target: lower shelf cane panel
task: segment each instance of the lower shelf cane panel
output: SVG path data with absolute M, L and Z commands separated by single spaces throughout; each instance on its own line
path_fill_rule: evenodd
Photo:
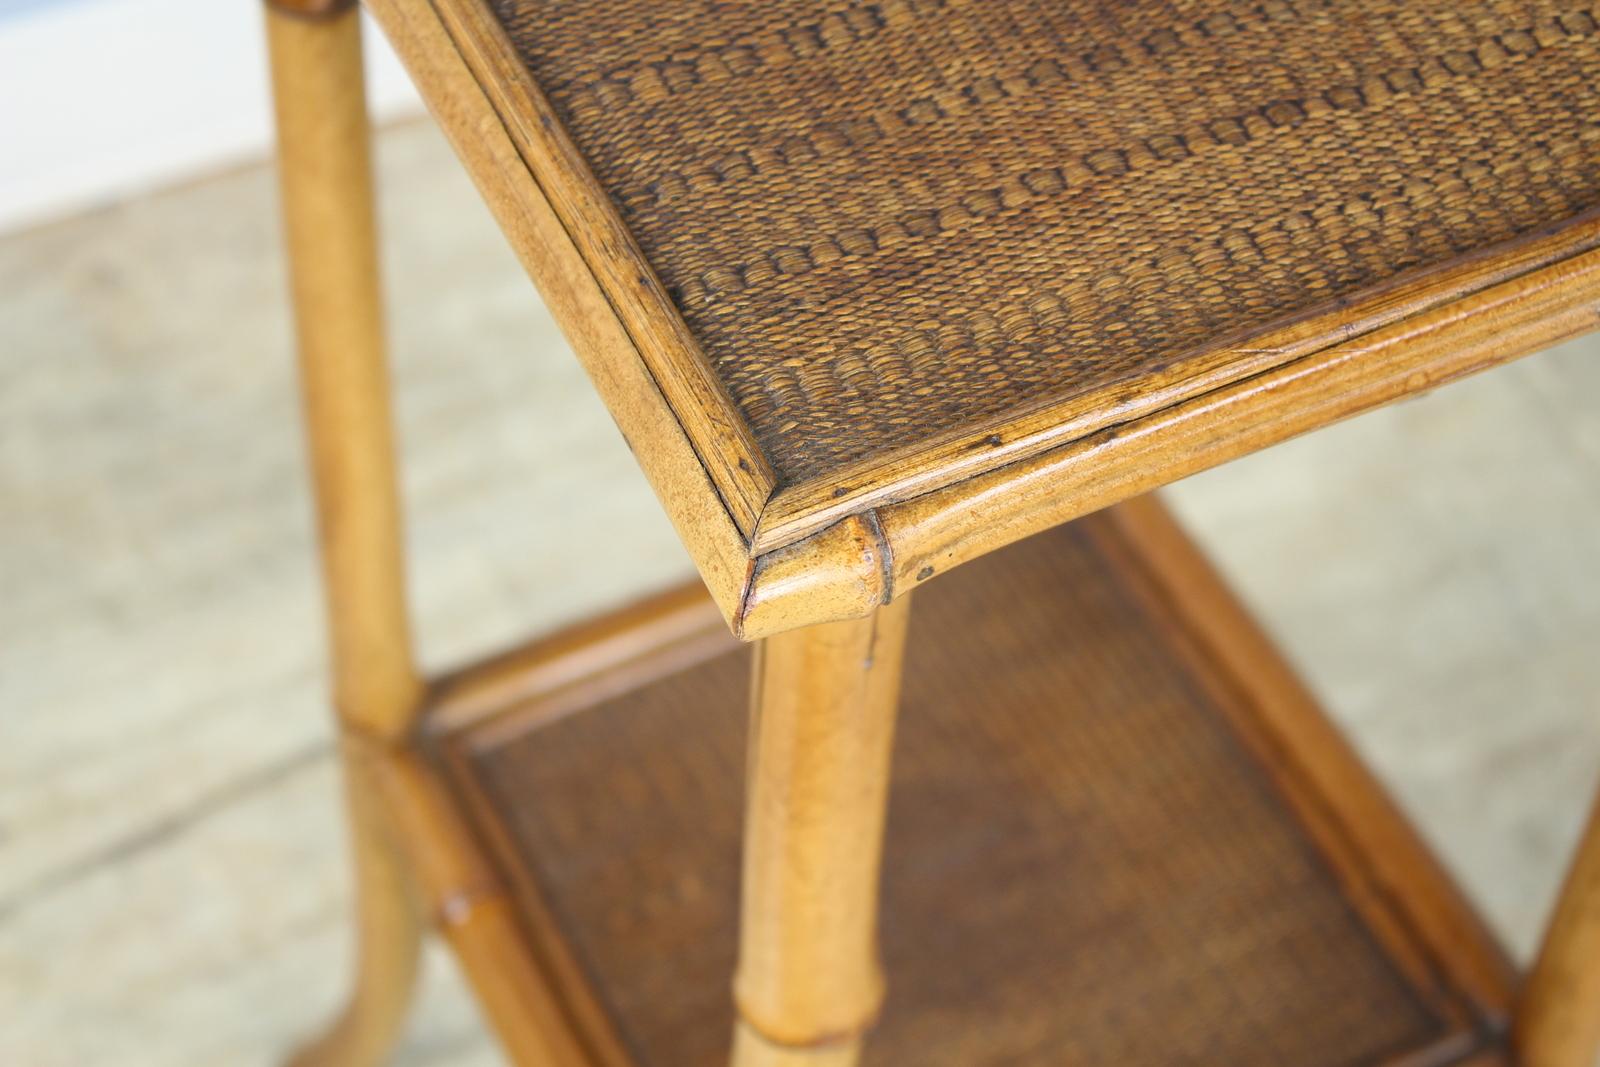
M 1227 668 L 1207 657 L 1193 624 L 1142 560 L 1124 519 L 1096 516 L 1031 539 L 931 582 L 914 602 L 895 760 L 881 927 L 890 998 L 863 1056 L 868 1067 L 1028 1067 L 1186 1064 L 1321 1067 L 1492 1062 L 1498 1008 L 1462 991 L 1447 960 L 1418 935 L 1395 891 L 1329 832 L 1331 806 L 1251 724 L 1257 711 Z M 724 1067 L 729 1050 L 749 652 L 710 633 L 654 651 L 646 648 L 474 723 L 445 741 L 457 786 L 527 904 L 535 940 L 559 938 L 609 1036 L 640 1067 Z

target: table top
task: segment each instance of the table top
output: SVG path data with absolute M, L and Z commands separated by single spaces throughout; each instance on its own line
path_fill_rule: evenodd
M 1574 3 L 1347 0 L 1055 3 L 1044 0 L 724 3 L 702 0 L 566 5 L 546 0 L 434 0 L 427 16 L 381 0 L 373 4 L 580 351 L 735 627 L 750 636 L 860 612 L 992 547 L 1240 453 L 1593 327 L 1600 290 L 1600 22 Z M 577 320 L 612 315 L 614 337 Z M 684 445 L 693 463 L 662 456 Z

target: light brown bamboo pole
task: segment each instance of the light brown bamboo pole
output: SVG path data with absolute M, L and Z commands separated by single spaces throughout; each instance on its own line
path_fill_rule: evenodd
M 483 1012 L 499 1038 L 509 1062 L 530 1067 L 593 1067 L 591 1060 L 556 987 L 536 959 L 507 888 L 477 847 L 437 772 L 413 752 L 389 758 L 383 765 L 385 793 L 411 858 L 419 889 L 438 928 L 451 944 Z
M 397 830 L 384 807 L 377 761 L 388 758 L 388 752 L 372 751 L 372 746 L 353 736 L 345 741 L 342 763 L 354 865 L 357 926 L 353 992 L 345 1008 L 325 1032 L 295 1053 L 290 1067 L 376 1067 L 387 1059 L 397 1040 L 409 1009 L 419 964 L 420 942 L 420 907 L 400 843 L 396 839 Z
M 733 1060 L 736 1067 L 848 1067 L 856 1062 L 862 1037 L 875 1019 L 885 991 L 877 949 L 878 888 L 894 728 L 909 605 L 906 597 L 864 619 L 818 625 L 768 638 L 757 651 L 743 875 L 740 958 L 735 990 L 739 1013 Z
M 316 497 L 332 655 L 335 707 L 345 723 L 384 739 L 397 739 L 410 728 L 422 691 L 409 640 L 388 374 L 385 359 L 359 18 L 353 3 L 337 11 L 311 16 L 269 5 L 267 21 L 278 129 L 280 174 L 304 401 Z
M 338 0 L 279 0 L 268 4 L 266 22 L 275 102 L 281 187 L 302 384 L 316 500 L 331 651 L 334 705 L 346 732 L 343 765 L 354 861 L 357 932 L 354 991 L 343 1013 L 327 1033 L 293 1058 L 297 1067 L 373 1067 L 386 1059 L 400 1033 L 414 985 L 422 929 L 406 866 L 376 788 L 373 763 L 390 757 L 385 745 L 407 734 L 423 691 L 410 649 L 387 371 L 385 364 L 359 18 L 354 3 Z
M 1513 1027 L 1513 1039 L 1518 1067 L 1594 1067 L 1600 1057 L 1600 801 L 1596 802 L 1561 891 L 1537 958 L 1520 995 Z

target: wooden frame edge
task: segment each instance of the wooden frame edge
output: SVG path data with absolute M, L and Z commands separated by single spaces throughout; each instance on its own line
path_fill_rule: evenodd
M 1105 513 L 1136 565 L 1161 597 L 1166 615 L 1177 621 L 1214 670 L 1225 672 L 1244 707 L 1250 707 L 1268 766 L 1289 768 L 1318 794 L 1323 811 L 1348 851 L 1361 857 L 1375 881 L 1383 906 L 1396 910 L 1440 970 L 1448 976 L 1489 1025 L 1489 1036 L 1499 1037 L 1508 1026 L 1515 1001 L 1517 976 L 1509 957 L 1448 872 L 1359 755 L 1199 549 L 1152 494 L 1116 505 Z
M 409 857 L 433 925 L 443 933 L 460 959 L 465 974 L 502 1045 L 515 1062 L 539 1063 L 551 1067 L 597 1067 L 593 1051 L 586 1046 L 580 1026 L 567 1012 L 558 989 L 538 955 L 491 862 L 439 777 L 416 752 L 390 749 L 378 754 L 374 770 Z
M 455 803 L 470 811 L 485 855 L 505 869 L 506 890 L 517 901 L 519 931 L 523 932 L 528 953 L 538 961 L 538 973 L 554 1003 L 574 1027 L 574 1034 L 592 1057 L 584 1067 L 637 1067 L 627 1051 L 619 1030 L 598 991 L 574 954 L 536 881 L 517 863 L 504 860 L 515 853 L 503 819 L 492 814 L 493 804 L 481 786 L 463 766 L 468 756 L 455 746 L 442 748 L 436 758 Z
M 704 587 L 693 582 L 670 588 L 441 677 L 431 686 L 421 718 L 421 733 L 427 738 L 440 741 L 470 731 L 499 716 L 506 708 L 536 701 L 643 654 L 658 654 L 663 647 L 683 644 L 693 656 L 701 641 L 731 649 L 736 645 Z
M 515 137 L 458 48 L 433 3 L 404 0 L 367 0 L 367 4 L 399 55 L 600 393 L 730 627 L 736 627 L 753 568 L 746 536 L 737 518 L 741 497 L 729 498 L 705 464 L 685 426 L 680 422 L 634 338 L 550 201 Z
M 763 513 L 751 540 L 756 555 L 792 544 L 843 516 L 866 508 L 887 506 L 1029 458 L 1112 426 L 1158 415 L 1161 410 L 1415 316 L 1471 298 L 1476 293 L 1600 247 L 1600 208 L 1593 208 L 1559 224 L 1463 256 L 1443 266 L 1406 272 L 1345 300 L 1314 307 L 1261 328 L 1242 330 L 1175 357 L 1161 373 L 1108 385 L 1074 397 L 1032 405 L 797 484 L 778 487 Z
M 777 481 L 754 435 L 628 229 L 500 24 L 481 0 L 426 0 L 511 138 L 528 169 L 619 318 L 742 533 L 752 535 Z
M 1401 321 L 1125 425 L 1117 425 L 1033 458 L 875 512 L 894 566 L 888 595 L 897 595 L 954 566 L 1039 531 L 1306 432 L 1469 375 L 1600 327 L 1600 253 L 1598 249 L 1503 283 L 1463 300 Z
M 513 895 L 526 919 L 518 918 L 527 956 L 537 964 L 537 973 L 524 973 L 522 980 L 541 983 L 537 996 L 548 997 L 590 1056 L 594 1067 L 634 1067 L 614 1022 L 563 934 L 536 879 L 518 862 L 501 814 L 468 764 L 478 749 L 504 743 L 506 736 L 540 728 L 647 680 L 739 648 L 702 588 L 690 584 L 653 596 L 442 680 L 423 725 L 428 767 L 444 802 L 461 806 L 481 840 L 479 861 L 502 872 L 506 891 Z
M 793 544 L 757 556 L 736 629 L 742 638 L 755 640 L 789 628 L 861 615 L 949 569 L 1017 540 L 1281 441 L 1441 385 L 1600 327 L 1600 252 L 1598 248 L 1544 267 L 1459 300 L 1327 347 L 1263 373 L 948 487 L 851 516 Z

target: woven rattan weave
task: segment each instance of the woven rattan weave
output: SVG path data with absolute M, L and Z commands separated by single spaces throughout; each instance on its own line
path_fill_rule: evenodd
M 1237 696 L 1186 651 L 1176 631 L 1151 604 L 1138 567 L 1120 556 L 1106 519 L 1091 518 L 1011 547 L 919 593 L 905 675 L 884 871 L 883 952 L 893 991 L 862 1060 L 869 1067 L 1041 1067 L 1064 1064 L 1341 1067 L 1453 1061 L 1487 1037 L 1463 1032 L 1482 1024 L 1447 988 L 1419 989 L 1356 906 L 1368 875 L 1333 869 L 1236 730 Z M 511 865 L 529 870 L 587 979 L 599 992 L 637 1067 L 713 1067 L 725 1063 L 733 1012 L 727 985 L 734 963 L 748 656 L 741 649 L 706 660 L 574 714 L 486 730 L 470 765 L 510 830 Z
M 1582 3 L 1437 0 L 1217 0 L 1166 2 L 895 0 L 862 4 L 801 0 L 772 4 L 639 0 L 602 5 L 493 0 L 505 27 L 657 271 L 784 484 L 818 476 L 900 446 L 974 428 L 1026 405 L 1074 396 L 1171 366 L 1189 353 L 1349 295 L 1411 268 L 1436 264 L 1600 205 L 1600 114 L 1580 106 L 1600 78 L 1598 16 Z

